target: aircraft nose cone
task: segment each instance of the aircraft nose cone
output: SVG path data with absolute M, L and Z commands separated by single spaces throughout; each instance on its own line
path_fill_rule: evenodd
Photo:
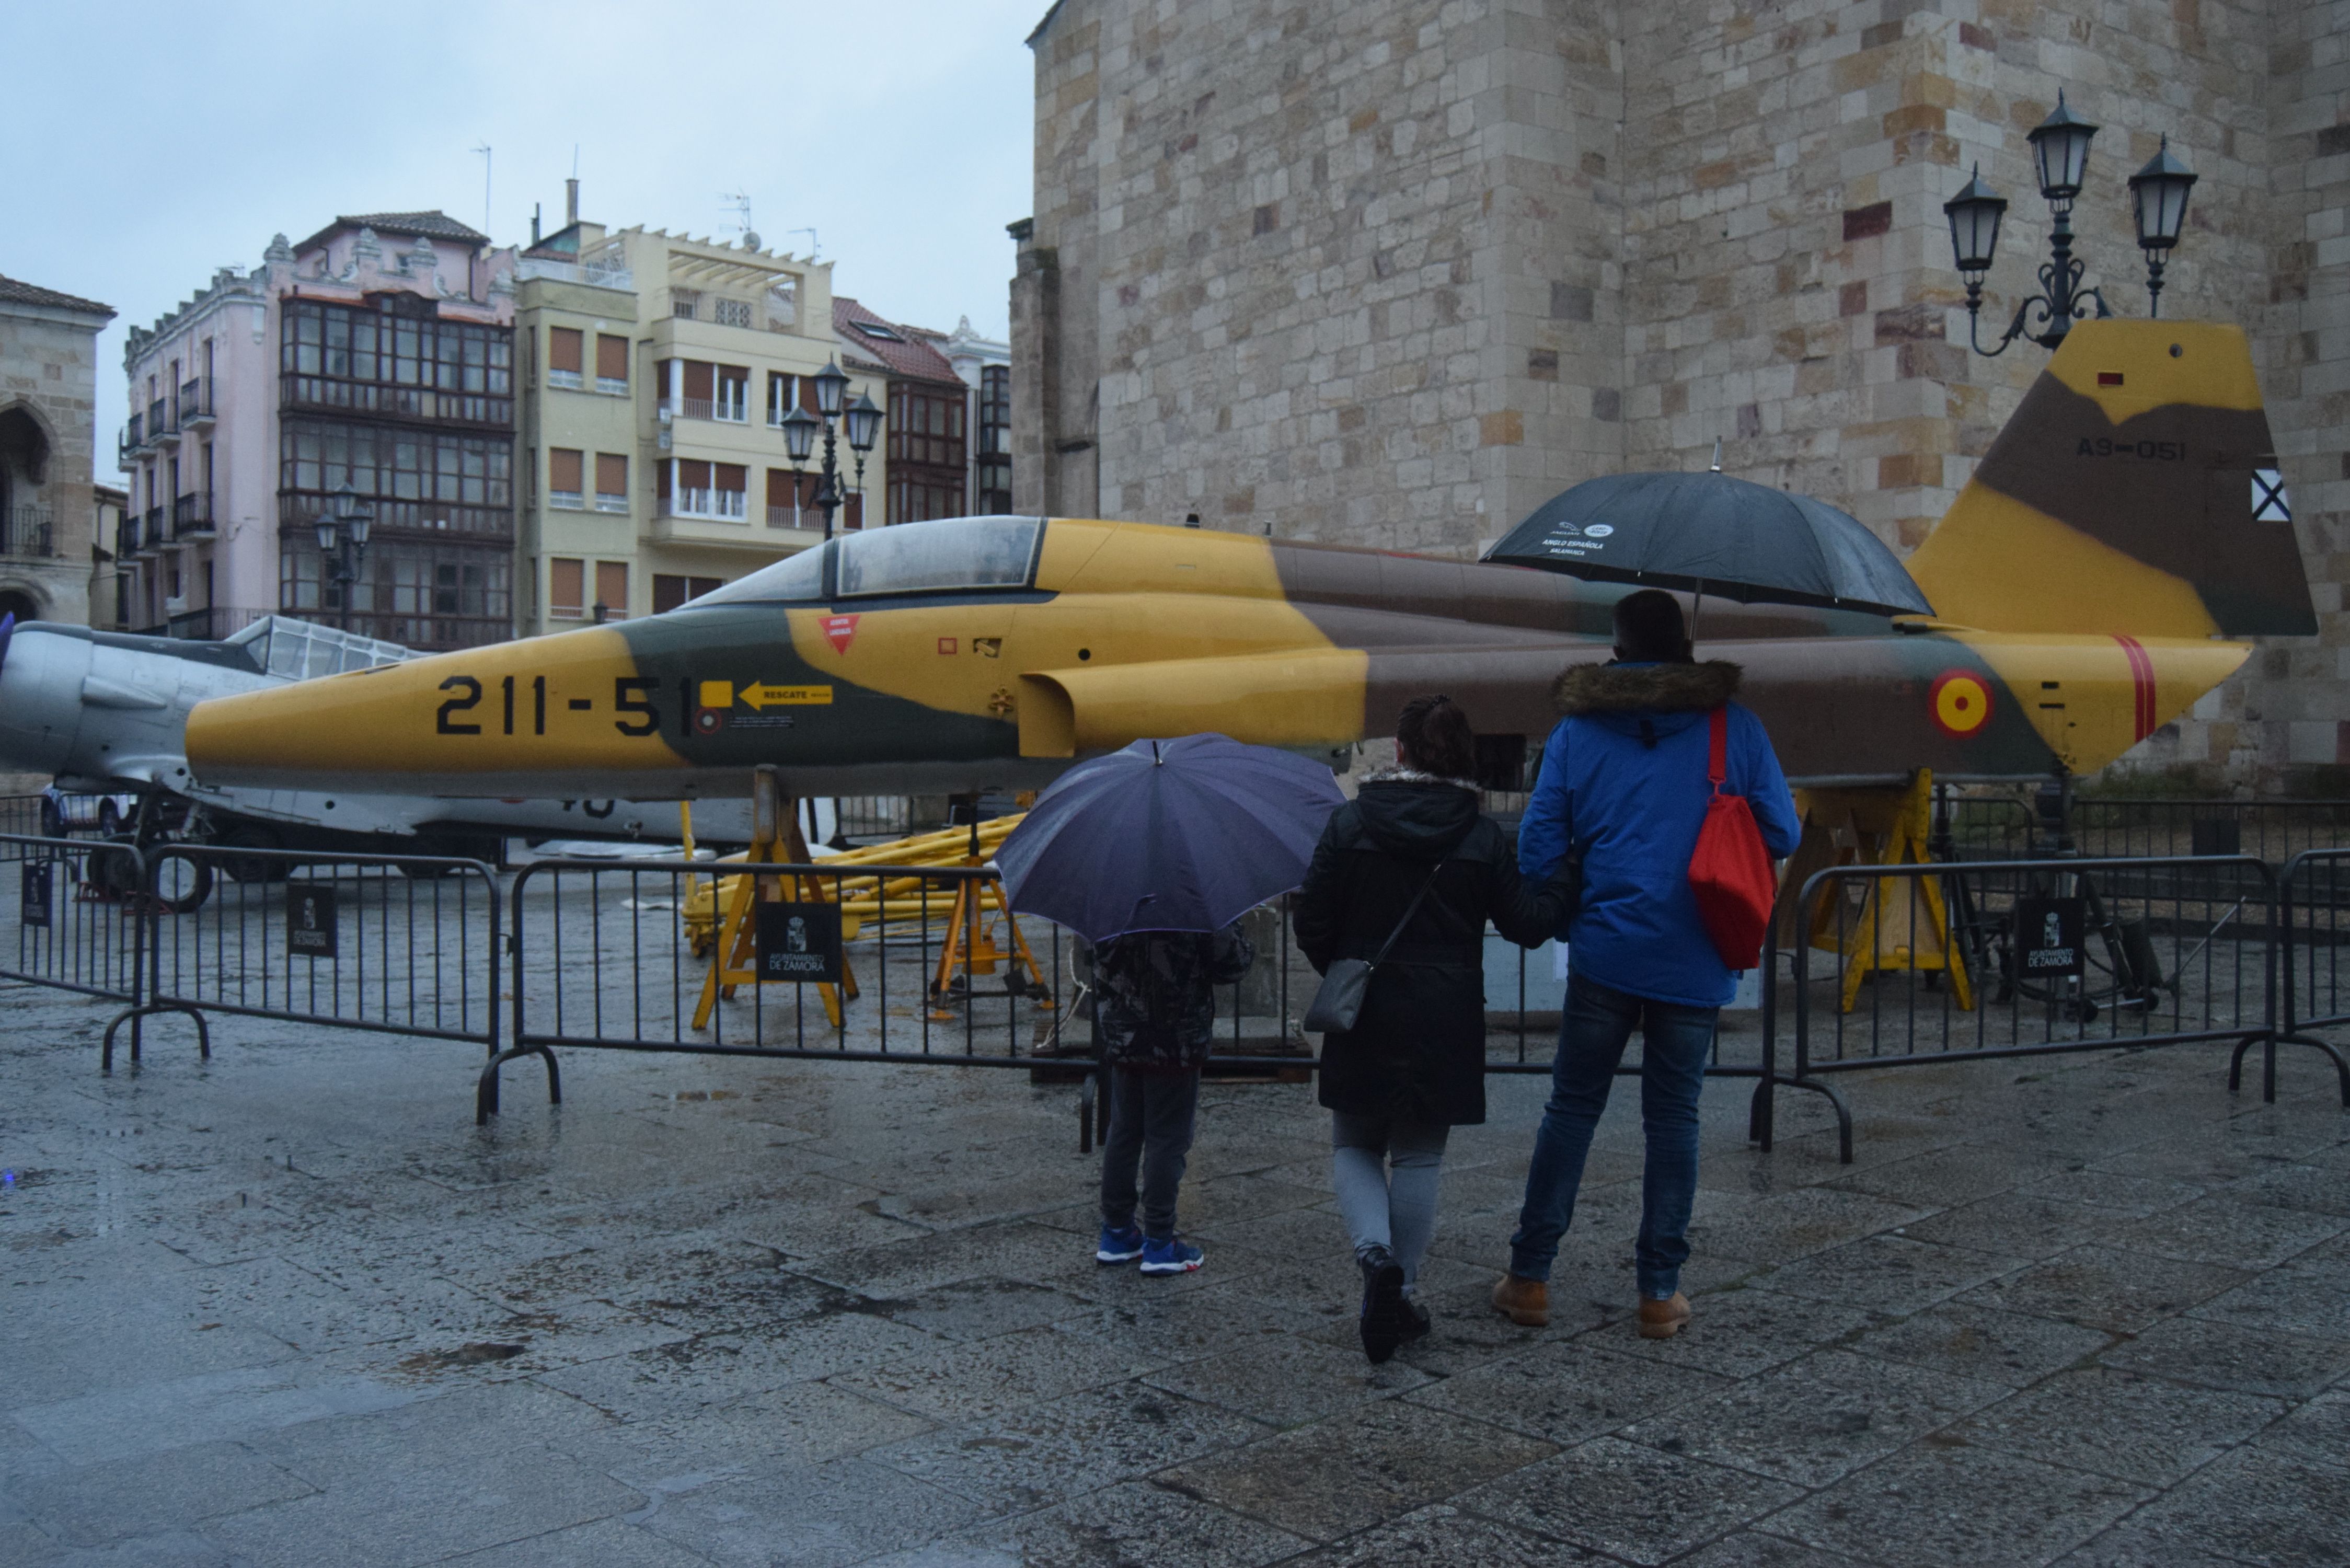
M 66 767 L 79 719 L 79 683 L 88 660 L 87 645 L 44 629 L 36 623 L 17 627 L 10 617 L 0 620 L 0 766 L 9 770 L 54 774 Z

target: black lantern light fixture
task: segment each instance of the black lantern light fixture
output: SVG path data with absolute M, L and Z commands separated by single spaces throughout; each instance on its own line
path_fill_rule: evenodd
M 2033 151 L 2041 193 L 2061 215 L 2068 213 L 2084 184 L 2090 145 L 2100 128 L 2071 111 L 2060 88 L 2058 106 L 2027 137 Z
M 2145 255 L 2148 269 L 2149 317 L 2158 316 L 2158 301 L 2168 254 L 2181 238 L 2189 194 L 2198 177 L 2169 151 L 2166 134 L 2155 157 L 2129 180 L 2138 243 Z
M 861 491 L 864 460 L 877 441 L 883 411 L 860 392 L 853 405 L 843 406 L 851 379 L 832 360 L 812 379 L 819 418 L 795 407 L 778 421 L 795 476 L 795 497 L 803 466 L 813 453 L 819 428 L 824 439 L 818 486 L 813 500 L 824 515 L 824 538 L 830 539 L 834 534 L 836 513 L 847 498 L 837 460 L 836 421 L 846 425 L 846 436 L 856 456 L 857 487 Z
M 813 379 L 817 397 L 818 411 L 827 421 L 841 415 L 846 392 L 850 379 L 839 368 L 836 360 L 828 360 L 827 366 Z
M 1950 229 L 1954 262 L 1967 286 L 1970 342 L 1978 353 L 1995 357 L 2020 336 L 2052 349 L 2062 344 L 2074 320 L 2112 315 L 2099 288 L 2082 286 L 2085 265 L 2074 254 L 2070 215 L 2085 182 L 2089 151 L 2099 128 L 2072 111 L 2060 89 L 2058 106 L 2029 136 L 2040 192 L 2051 211 L 2050 259 L 2038 269 L 2041 292 L 2025 298 L 1997 344 L 1987 348 L 1980 342 L 1979 325 L 1983 281 L 1992 263 L 2007 202 L 1982 180 L 1979 164 L 1966 186 L 1943 207 Z M 2161 152 L 2129 182 L 2136 208 L 2138 242 L 2147 259 L 2150 312 L 2161 291 L 2163 263 L 2182 232 L 2188 192 L 2197 177 L 2168 150 L 2167 136 Z
M 867 457 L 870 454 L 878 440 L 884 412 L 865 394 L 859 393 L 854 402 L 847 408 L 844 418 L 846 438 L 855 455 L 855 489 L 860 495 L 863 491 L 863 472 Z
M 323 566 L 337 587 L 339 626 L 349 630 L 351 603 L 374 517 L 374 507 L 361 497 L 348 481 L 335 490 L 330 506 L 313 520 Z

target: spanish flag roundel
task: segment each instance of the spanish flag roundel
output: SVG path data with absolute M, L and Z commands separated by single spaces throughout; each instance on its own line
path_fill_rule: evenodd
M 1950 670 L 1941 675 L 1930 688 L 1929 703 L 1933 722 L 1945 733 L 1954 738 L 1966 738 L 1980 731 L 1991 714 L 1991 695 L 1985 682 L 1974 673 L 1963 670 Z

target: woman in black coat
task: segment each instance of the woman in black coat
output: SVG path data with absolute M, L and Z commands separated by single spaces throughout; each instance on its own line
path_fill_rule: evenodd
M 1378 1363 L 1428 1330 L 1427 1314 L 1409 1299 L 1434 1228 L 1438 1176 L 1450 1127 L 1484 1121 L 1483 933 L 1488 919 L 1507 940 L 1531 949 L 1559 929 L 1569 895 L 1563 882 L 1529 891 L 1522 883 L 1513 846 L 1498 825 L 1479 812 L 1471 727 L 1461 708 L 1440 695 L 1407 702 L 1398 722 L 1398 768 L 1366 777 L 1356 798 L 1331 815 L 1295 906 L 1297 945 L 1318 971 L 1342 956 L 1372 960 L 1425 886 L 1427 892 L 1371 976 L 1355 1029 L 1325 1035 L 1318 1100 L 1334 1112 L 1334 1186 L 1365 1281 L 1359 1326 L 1367 1355 Z

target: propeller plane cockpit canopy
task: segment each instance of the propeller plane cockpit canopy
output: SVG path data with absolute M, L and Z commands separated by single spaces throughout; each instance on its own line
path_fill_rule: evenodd
M 1609 607 L 1628 588 L 1514 567 L 1174 527 L 1073 518 L 981 515 L 846 534 L 669 612 L 203 703 L 187 728 L 191 762 L 207 780 L 317 788 L 362 780 L 443 794 L 742 795 L 762 763 L 795 794 L 918 793 L 1042 784 L 1075 760 L 1140 739 L 1206 732 L 1326 755 L 1387 732 L 1407 697 L 1441 690 L 1464 703 L 1483 735 L 1536 744 L 1555 719 L 1549 691 L 1565 666 L 1609 658 Z M 2099 768 L 2179 714 L 2243 661 L 2243 636 L 2313 629 L 2308 597 L 2242 333 L 2189 323 L 2096 321 L 2076 326 L 1909 570 L 1942 618 L 1707 599 L 1702 656 L 1733 659 L 1792 778 L 1897 783 L 1922 764 L 1944 779 L 2032 777 Z

